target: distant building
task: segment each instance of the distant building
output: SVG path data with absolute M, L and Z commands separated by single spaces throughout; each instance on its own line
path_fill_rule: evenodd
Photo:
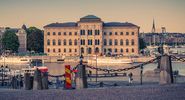
M 52 23 L 45 26 L 44 27 L 44 52 L 51 56 L 63 56 L 61 55 L 70 56 L 78 56 L 82 54 L 85 56 L 99 54 L 97 55 L 113 54 L 134 55 L 138 55 L 139 48 L 138 39 L 139 32 L 139 28 L 138 26 L 131 23 L 125 22 L 126 23 L 118 22 L 110 22 L 104 23 L 99 17 L 92 15 L 88 15 L 79 19 L 81 20 L 77 22 L 57 23 Z
M 21 53 L 25 53 L 27 50 L 27 34 L 25 28 L 27 27 L 24 25 L 23 24 L 22 28 L 10 28 L 10 30 L 14 30 L 15 31 L 17 36 L 18 36 L 20 46 L 19 44 L 19 47 L 18 52 Z M 0 28 L 0 41 L 2 38 L 2 37 L 6 30 L 5 28 Z M 0 43 L 0 48 L 2 51 L 2 42 L 1 40 Z

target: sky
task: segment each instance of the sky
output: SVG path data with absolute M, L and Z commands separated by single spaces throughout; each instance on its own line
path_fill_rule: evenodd
M 0 27 L 12 27 L 16 28 L 21 27 L 25 23 L 28 27 L 33 26 L 43 29 L 43 26 L 51 23 L 60 22 L 74 22 L 79 21 L 80 18 L 87 15 L 95 15 L 101 18 L 105 22 L 130 22 L 140 26 L 140 32 L 151 32 L 152 24 L 154 19 L 155 21 L 156 29 L 159 33 L 161 31 L 161 27 L 166 27 L 166 32 L 181 32 L 185 33 L 185 0 L 0 0 Z

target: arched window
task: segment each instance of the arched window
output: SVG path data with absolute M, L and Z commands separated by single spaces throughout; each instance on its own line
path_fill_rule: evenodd
M 81 51 L 82 55 L 84 52 L 84 48 L 82 46 Z
M 120 45 L 123 45 L 123 39 L 120 40 Z
M 64 47 L 64 52 L 66 52 L 66 49 Z
M 56 46 L 56 42 L 54 38 L 52 41 L 54 46 L 55 44 Z
M 129 43 L 129 40 L 127 38 L 126 40 L 126 44 L 128 47 Z
M 91 54 L 92 52 L 92 50 L 89 46 L 88 50 L 88 54 Z
M 127 54 L 129 51 L 128 47 L 126 50 Z
M 134 53 L 134 49 L 132 47 L 132 53 Z
M 133 45 L 135 45 L 134 40 L 133 38 L 131 41 L 132 46 Z
M 55 52 L 55 49 L 53 49 L 53 52 Z
M 66 44 L 66 40 L 65 38 L 63 44 L 66 45 L 67 43 Z
M 48 39 L 47 41 L 47 45 L 50 45 L 50 40 Z
M 118 40 L 116 39 L 115 38 L 114 45 L 118 45 Z
M 61 45 L 61 39 L 58 40 L 58 45 Z
M 112 39 L 109 39 L 109 45 L 112 45 Z
M 71 48 L 70 50 L 69 48 L 69 52 L 72 52 Z
M 73 40 L 69 39 L 69 45 L 72 45 L 72 41 Z
M 114 52 L 117 53 L 117 48 L 116 49 L 115 47 Z
M 61 49 L 58 49 L 58 52 L 61 52 Z
M 75 38 L 74 43 L 74 45 L 77 45 L 78 42 Z
M 107 45 L 107 41 L 108 40 L 104 39 L 104 45 Z
M 49 47 L 47 51 L 50 52 L 50 51 Z
M 99 53 L 99 48 L 97 46 L 95 49 L 95 53 Z
M 123 49 L 121 48 L 120 52 L 123 53 Z

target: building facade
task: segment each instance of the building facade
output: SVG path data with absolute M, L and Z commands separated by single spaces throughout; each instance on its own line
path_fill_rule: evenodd
M 133 55 L 138 55 L 139 47 L 138 40 L 139 32 L 139 28 L 138 26 L 131 23 L 111 22 L 104 23 L 100 18 L 93 15 L 88 15 L 79 19 L 81 20 L 77 22 L 57 23 L 52 23 L 45 26 L 44 27 L 44 52 L 48 54 L 50 56 L 78 56 L 82 54 L 85 56 L 91 55 L 90 56 L 97 54 L 100 55 L 112 54 Z

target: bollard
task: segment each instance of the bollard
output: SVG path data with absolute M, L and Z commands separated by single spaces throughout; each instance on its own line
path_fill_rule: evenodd
M 37 68 L 34 73 L 33 87 L 34 90 L 42 90 L 42 85 L 41 72 L 41 71 L 37 69 L 39 68 Z
M 104 83 L 102 82 L 100 82 L 100 87 L 103 87 Z
M 173 82 L 172 68 L 171 61 L 171 57 L 167 55 L 165 55 L 161 57 L 160 64 L 160 80 L 159 84 L 163 85 L 168 84 L 174 83 Z
M 72 85 L 71 72 L 70 65 L 65 65 L 65 89 L 72 89 Z
M 42 74 L 41 72 L 42 80 L 42 85 L 43 89 L 48 89 L 48 73 L 47 72 L 43 72 Z
M 81 65 L 83 64 L 79 65 L 78 64 L 78 68 L 77 66 L 78 70 L 76 78 L 76 89 L 78 89 L 87 88 L 88 86 L 87 85 L 87 81 L 86 72 L 85 65 Z
M 31 82 L 30 73 L 24 73 L 24 89 L 27 90 L 28 90 L 32 89 Z

